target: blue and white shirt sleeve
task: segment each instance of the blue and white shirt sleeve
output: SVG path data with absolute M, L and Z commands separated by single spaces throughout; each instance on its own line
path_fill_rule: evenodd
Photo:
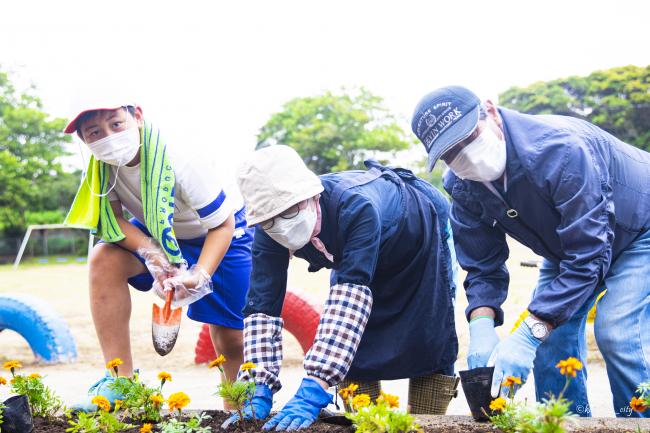
M 234 198 L 230 196 L 216 168 L 202 158 L 194 156 L 174 160 L 174 169 L 178 191 L 175 192 L 186 203 L 195 210 L 202 226 L 206 229 L 216 228 L 225 222 L 232 213 L 235 207 Z

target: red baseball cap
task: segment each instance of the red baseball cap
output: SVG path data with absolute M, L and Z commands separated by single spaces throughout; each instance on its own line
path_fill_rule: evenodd
M 67 125 L 64 130 L 64 133 L 70 134 L 76 132 L 77 128 L 77 123 L 80 117 L 87 112 L 99 110 L 115 110 L 122 107 L 130 106 L 137 107 L 137 104 L 130 102 L 126 103 L 122 100 L 118 101 L 103 99 L 105 100 L 92 102 L 86 101 L 77 105 L 77 108 L 72 111 L 72 114 L 76 116 Z

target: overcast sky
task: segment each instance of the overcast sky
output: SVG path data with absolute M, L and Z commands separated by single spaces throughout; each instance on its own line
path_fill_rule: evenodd
M 484 98 L 493 98 L 505 88 L 618 66 L 650 64 L 649 1 L 458 1 L 305 1 L 109 1 L 46 1 L 18 0 L 2 2 L 0 16 L 0 69 L 8 71 L 19 85 L 35 84 L 48 112 L 64 118 L 83 92 L 126 96 L 142 105 L 145 115 L 159 124 L 171 143 L 201 149 L 233 168 L 254 148 L 256 133 L 272 113 L 293 97 L 312 95 L 342 86 L 363 86 L 385 98 L 387 106 L 408 125 L 413 108 L 423 94 L 445 84 L 464 84 Z

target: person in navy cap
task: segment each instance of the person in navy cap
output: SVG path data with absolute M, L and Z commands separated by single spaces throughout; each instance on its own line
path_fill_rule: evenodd
M 508 393 L 499 387 L 506 376 L 520 377 L 524 381 L 533 367 L 537 399 L 544 397 L 550 392 L 558 396 L 566 381 L 556 368 L 558 361 L 574 356 L 586 365 L 587 349 L 585 327 L 587 315 L 601 291 L 608 290 L 599 302 L 595 325 L 596 340 L 605 360 L 616 414 L 620 416 L 649 416 L 629 410 L 629 402 L 639 384 L 650 378 L 650 281 L 647 277 L 650 271 L 650 154 L 623 142 L 592 124 L 576 118 L 553 115 L 529 115 L 497 106 L 487 99 L 483 104 L 474 93 L 463 87 L 448 86 L 424 95 L 414 111 L 411 128 L 427 149 L 429 171 L 440 158 L 450 167 L 444 176 L 444 186 L 453 199 L 451 218 L 458 258 L 467 275 L 464 285 L 469 303 L 466 314 L 470 324 L 469 369 L 494 364 L 492 396 Z M 514 332 L 500 341 L 494 329 L 504 322 L 502 304 L 507 297 L 509 278 L 505 262 L 509 255 L 506 234 L 545 258 L 528 310 L 530 314 Z M 586 387 L 587 371 L 584 367 L 572 381 L 565 396 L 573 402 L 571 410 L 583 416 L 590 416 Z

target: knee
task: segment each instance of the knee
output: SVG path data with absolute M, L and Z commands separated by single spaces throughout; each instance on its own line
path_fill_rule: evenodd
M 119 248 L 113 245 L 102 243 L 94 246 L 89 259 L 89 276 L 91 288 L 95 286 L 99 283 L 105 281 L 111 277 L 120 276 L 123 272 L 120 271 L 124 268 L 122 261 L 123 257 Z
M 594 324 L 594 332 L 596 341 L 600 351 L 605 356 L 611 353 L 615 350 L 621 340 L 621 329 L 613 325 L 612 319 L 606 321 L 603 314 L 597 315 Z
M 218 351 L 220 353 L 227 357 L 242 356 L 244 348 L 243 345 L 243 331 L 214 325 L 210 325 L 213 343 Z

